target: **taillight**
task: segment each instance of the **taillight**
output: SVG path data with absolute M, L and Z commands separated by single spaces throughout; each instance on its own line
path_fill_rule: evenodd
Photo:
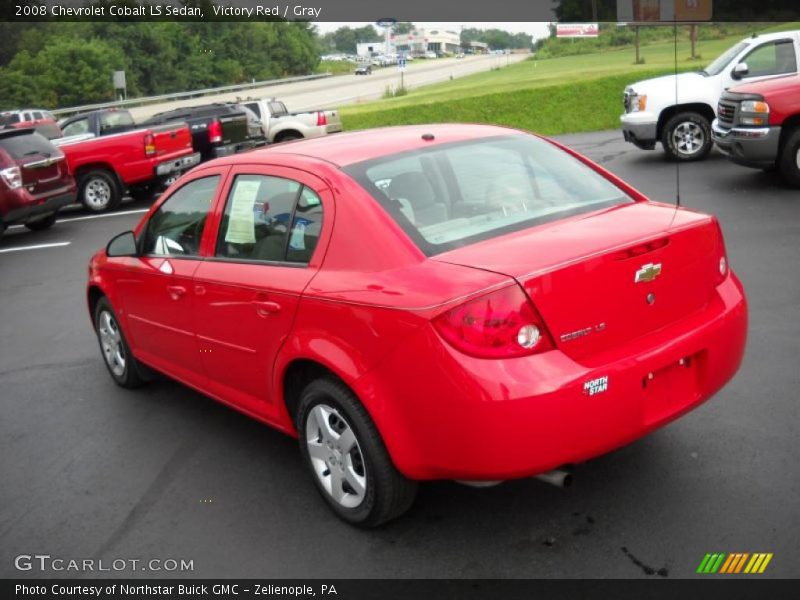
M 444 313 L 433 320 L 434 326 L 443 338 L 456 349 L 471 356 L 482 358 L 505 358 L 536 354 L 553 348 L 553 342 L 541 318 L 521 288 L 515 284 L 470 300 Z
M 154 156 L 156 153 L 155 139 L 153 134 L 148 132 L 144 137 L 144 148 L 146 156 Z
M 717 285 L 723 282 L 730 271 L 727 259 L 724 238 L 719 222 L 715 219 L 714 222 L 716 228 L 718 239 L 719 256 L 718 263 L 718 272 Z
M 10 189 L 19 189 L 22 185 L 22 177 L 20 168 L 15 166 L 0 170 L 0 175 Z
M 222 124 L 217 118 L 211 121 L 208 127 L 208 135 L 209 143 L 220 143 L 223 141 L 222 128 Z
M 327 125 L 327 118 L 325 112 L 321 111 L 317 113 L 317 126 L 322 126 Z

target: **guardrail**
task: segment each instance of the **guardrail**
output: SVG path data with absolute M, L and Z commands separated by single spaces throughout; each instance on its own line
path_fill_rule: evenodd
M 178 92 L 156 96 L 143 97 L 71 107 L 61 108 L 49 111 L 54 115 L 68 115 L 107 108 L 113 108 L 125 106 L 138 106 L 179 99 L 198 97 L 215 94 L 251 89 L 260 87 L 320 79 L 332 76 L 330 72 L 324 73 L 240 84 L 182 92 Z

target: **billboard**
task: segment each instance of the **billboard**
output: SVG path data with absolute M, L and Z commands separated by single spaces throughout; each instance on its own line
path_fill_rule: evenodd
M 556 26 L 556 38 L 594 38 L 598 37 L 599 31 L 599 27 L 597 23 L 588 23 L 566 24 L 558 23 Z

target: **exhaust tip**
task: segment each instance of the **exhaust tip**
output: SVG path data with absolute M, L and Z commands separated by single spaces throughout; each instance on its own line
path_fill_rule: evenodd
M 539 474 L 534 477 L 536 479 L 557 487 L 564 488 L 570 487 L 573 482 L 573 477 L 571 473 L 567 471 L 557 469 L 548 472 Z

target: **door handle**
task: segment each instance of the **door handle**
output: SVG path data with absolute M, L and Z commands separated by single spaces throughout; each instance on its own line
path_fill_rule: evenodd
M 256 308 L 259 315 L 264 316 L 276 313 L 280 311 L 282 307 L 277 302 L 265 300 L 253 300 L 252 303 Z
M 184 286 L 174 285 L 168 285 L 167 289 L 172 299 L 177 300 L 186 294 L 187 290 Z

